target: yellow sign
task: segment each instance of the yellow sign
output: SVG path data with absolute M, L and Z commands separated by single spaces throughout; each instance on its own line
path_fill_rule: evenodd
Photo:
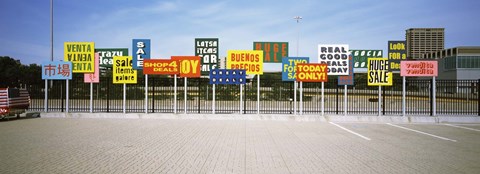
M 131 84 L 136 84 L 137 82 L 137 70 L 134 70 L 132 66 L 132 56 L 116 56 L 114 57 L 113 58 L 113 83 L 116 84 L 124 84 L 122 83 Z
M 392 86 L 393 80 L 393 76 L 392 72 L 389 72 L 389 62 L 388 58 L 368 58 L 368 73 L 367 71 L 368 86 Z
M 94 64 L 99 62 L 95 62 L 94 55 L 94 42 L 64 42 L 64 61 L 68 61 L 72 62 L 72 72 L 75 73 L 94 73 Z
M 259 75 L 263 74 L 263 51 L 261 50 L 257 50 L 253 51 L 249 50 L 229 50 L 227 54 L 227 69 L 241 69 L 246 70 L 246 74 L 249 75 L 257 74 Z

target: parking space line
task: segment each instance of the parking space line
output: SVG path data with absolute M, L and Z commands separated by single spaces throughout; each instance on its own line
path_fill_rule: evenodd
M 447 124 L 443 124 L 445 125 L 453 127 L 465 129 L 469 130 L 476 131 L 480 132 L 480 130 L 472 128 L 466 127 L 455 125 Z
M 389 123 L 385 123 L 388 125 L 399 128 L 415 132 L 426 135 L 438 138 L 444 140 L 455 142 L 457 142 L 457 140 L 455 140 L 439 136 L 435 135 L 420 131 L 404 127 L 396 125 Z
M 348 132 L 358 136 L 366 140 L 371 140 L 371 139 L 360 134 L 350 130 L 339 125 L 332 122 L 329 122 L 329 123 L 334 125 Z

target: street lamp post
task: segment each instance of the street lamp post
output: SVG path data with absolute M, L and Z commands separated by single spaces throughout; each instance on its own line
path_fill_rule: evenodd
M 295 16 L 294 19 L 296 20 L 297 24 L 297 42 L 296 46 L 297 50 L 296 49 L 297 55 L 298 58 L 299 54 L 299 27 L 298 25 L 300 21 L 303 18 L 300 16 Z M 294 115 L 296 115 L 297 109 L 297 83 L 298 82 L 294 81 Z

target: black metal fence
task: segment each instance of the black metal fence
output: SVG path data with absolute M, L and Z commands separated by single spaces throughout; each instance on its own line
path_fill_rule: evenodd
M 407 79 L 406 85 L 406 115 L 433 115 L 433 104 L 436 103 L 436 115 L 480 115 L 479 89 L 480 80 L 467 81 L 436 80 L 436 100 L 433 102 L 432 80 Z M 324 82 L 324 113 L 329 114 L 343 114 L 346 103 L 348 115 L 355 114 L 376 115 L 378 111 L 378 87 L 367 86 L 366 80 L 356 80 L 354 86 L 348 86 L 347 93 L 348 102 L 344 103 L 344 86 L 337 86 L 337 81 Z M 215 113 L 239 113 L 242 104 L 244 114 L 252 114 L 257 113 L 257 79 L 255 78 L 244 85 L 242 93 L 244 102 L 240 103 L 240 85 L 215 85 Z M 294 109 L 294 82 L 284 82 L 279 79 L 260 78 L 260 114 L 292 114 Z M 177 84 L 177 113 L 183 113 L 186 109 L 186 113 L 212 113 L 213 91 L 213 85 L 209 85 L 209 80 L 204 78 L 187 80 L 187 93 L 185 101 L 185 82 L 184 78 L 179 78 Z M 151 76 L 148 79 L 148 113 L 174 113 L 174 78 Z M 123 112 L 123 85 L 112 84 L 111 77 L 102 77 L 99 84 L 93 84 L 93 112 Z M 69 112 L 90 112 L 90 84 L 83 82 L 83 78 L 77 78 L 69 81 Z M 397 79 L 392 87 L 382 87 L 382 99 L 381 114 L 386 115 L 402 115 L 402 81 Z M 137 84 L 126 84 L 126 113 L 145 113 L 145 78 L 139 78 Z M 303 83 L 302 108 L 304 114 L 321 114 L 321 83 Z M 50 81 L 48 85 L 48 112 L 66 112 L 66 81 Z M 27 86 L 32 99 L 30 110 L 35 111 L 44 111 L 44 86 Z M 300 92 L 298 91 L 296 100 L 300 100 Z

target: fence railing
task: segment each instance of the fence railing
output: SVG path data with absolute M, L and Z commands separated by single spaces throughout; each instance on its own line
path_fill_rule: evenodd
M 436 103 L 436 114 L 441 115 L 480 115 L 479 106 L 479 80 L 436 80 L 436 101 L 432 101 L 432 80 L 408 79 L 406 89 L 406 115 L 432 115 L 432 105 Z M 348 86 L 347 93 L 347 103 L 344 102 L 344 86 L 337 86 L 337 80 L 324 83 L 324 91 L 325 101 L 324 106 L 326 114 L 344 114 L 344 104 L 347 104 L 347 111 L 348 115 L 355 114 L 376 115 L 378 111 L 378 87 L 368 87 L 365 80 L 356 80 L 355 86 Z M 240 104 L 240 85 L 215 85 L 215 113 L 239 113 L 242 104 L 244 114 L 252 114 L 257 113 L 257 79 L 248 82 L 243 88 L 242 95 L 244 101 Z M 260 114 L 292 114 L 294 109 L 294 87 L 293 82 L 284 82 L 279 79 L 260 79 Z M 158 77 L 148 77 L 148 113 L 174 113 L 174 78 Z M 123 85 L 112 84 L 111 77 L 102 77 L 99 84 L 93 84 L 93 112 L 112 112 L 117 113 L 123 111 Z M 212 95 L 213 91 L 208 79 L 187 79 L 187 88 L 186 109 L 187 113 L 212 113 Z M 89 112 L 90 92 L 90 84 L 83 83 L 83 78 L 75 78 L 69 82 L 69 112 Z M 390 87 L 382 87 L 382 99 L 381 114 L 386 115 L 402 115 L 402 81 L 397 81 Z M 145 113 L 145 91 L 144 78 L 139 78 L 137 84 L 126 85 L 126 113 Z M 321 83 L 303 83 L 303 114 L 321 114 Z M 48 112 L 65 112 L 66 108 L 65 93 L 66 81 L 54 81 L 48 84 Z M 27 86 L 31 99 L 30 111 L 44 111 L 44 86 Z M 185 109 L 184 90 L 184 79 L 179 78 L 177 84 L 177 113 L 183 113 Z M 297 92 L 297 100 L 300 100 L 300 92 Z

